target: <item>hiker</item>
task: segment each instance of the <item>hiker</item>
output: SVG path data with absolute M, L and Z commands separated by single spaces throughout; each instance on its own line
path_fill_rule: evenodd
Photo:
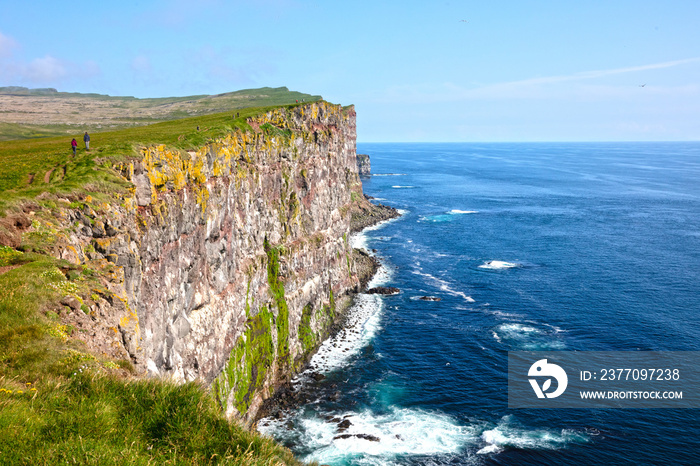
M 73 150 L 73 154 L 74 156 L 76 155 L 77 143 L 76 139 L 74 137 L 71 142 L 72 150 Z
M 90 135 L 89 137 L 87 130 L 84 135 L 84 139 L 86 151 L 89 150 Z

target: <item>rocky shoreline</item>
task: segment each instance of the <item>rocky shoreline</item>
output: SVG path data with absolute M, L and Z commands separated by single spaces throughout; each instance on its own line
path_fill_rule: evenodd
M 346 327 L 347 313 L 354 303 L 354 295 L 367 291 L 367 285 L 377 272 L 381 264 L 377 258 L 364 250 L 355 248 L 352 257 L 356 264 L 360 285 L 356 291 L 340 300 L 336 304 L 336 312 L 338 317 L 332 326 L 328 338 L 332 338 Z M 279 387 L 273 396 L 265 400 L 254 419 L 251 428 L 255 430 L 258 420 L 267 417 L 281 417 L 284 410 L 304 403 L 309 401 L 303 391 L 295 391 L 291 381 L 287 381 L 283 386 Z M 356 233 L 381 222 L 395 218 L 401 215 L 396 209 L 382 204 L 373 204 L 368 201 L 369 197 L 365 196 L 364 202 L 351 213 L 351 232 Z M 317 373 L 311 376 L 319 380 L 324 378 L 323 374 Z M 300 373 L 307 369 L 309 361 L 300 369 Z
M 399 212 L 393 208 L 379 203 L 375 204 L 368 201 L 373 197 L 364 195 L 364 202 L 358 203 L 356 207 L 351 213 L 351 222 L 350 229 L 351 233 L 359 232 L 382 221 L 400 216 Z

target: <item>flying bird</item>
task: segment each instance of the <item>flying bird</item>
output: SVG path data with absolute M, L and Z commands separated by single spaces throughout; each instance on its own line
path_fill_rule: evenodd
M 466 20 L 460 20 L 460 22 L 468 23 L 468 21 Z
M 646 82 L 645 84 L 639 85 L 639 87 L 645 87 L 646 86 Z

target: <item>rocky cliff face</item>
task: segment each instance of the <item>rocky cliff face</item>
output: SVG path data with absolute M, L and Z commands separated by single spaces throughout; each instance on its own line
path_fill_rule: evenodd
M 357 154 L 356 158 L 358 167 L 358 172 L 360 176 L 371 176 L 371 166 L 370 159 L 369 155 L 365 154 Z
M 355 111 L 322 102 L 269 112 L 249 121 L 253 132 L 231 134 L 188 154 L 161 146 L 144 148 L 141 159 L 119 167 L 124 176 L 135 187 L 122 203 L 85 203 L 82 208 L 64 211 L 65 223 L 72 229 L 57 253 L 66 259 L 108 272 L 108 291 L 94 296 L 87 302 L 91 318 L 85 324 L 94 335 L 83 340 L 90 346 L 118 356 L 127 353 L 139 371 L 183 381 L 198 379 L 210 384 L 229 415 L 251 420 L 264 399 L 298 370 L 329 331 L 344 295 L 360 286 L 349 242 L 351 204 L 362 197 L 355 155 Z

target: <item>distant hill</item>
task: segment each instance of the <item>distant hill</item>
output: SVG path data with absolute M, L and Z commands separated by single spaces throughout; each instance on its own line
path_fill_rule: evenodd
M 152 123 L 223 112 L 246 108 L 293 104 L 297 101 L 311 102 L 321 100 L 322 96 L 290 91 L 287 87 L 249 89 L 215 95 L 197 95 L 191 96 L 141 99 L 129 96 L 116 96 L 60 92 L 52 88 L 30 89 L 18 86 L 0 87 L 0 141 L 55 136 L 87 131 L 95 132 L 147 125 Z
M 0 94 L 17 95 L 49 95 L 58 93 L 57 89 L 51 88 L 42 88 L 30 89 L 25 87 L 17 86 L 10 86 L 6 87 L 0 87 Z

